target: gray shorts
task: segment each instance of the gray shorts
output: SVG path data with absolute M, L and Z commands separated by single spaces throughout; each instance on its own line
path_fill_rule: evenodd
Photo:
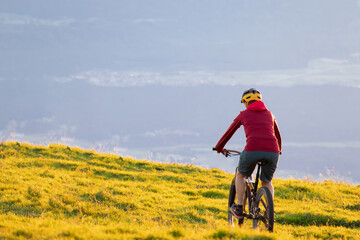
M 279 157 L 279 153 L 260 151 L 243 151 L 240 156 L 240 158 L 238 166 L 238 171 L 243 175 L 247 177 L 251 176 L 251 175 L 254 170 L 256 166 L 256 163 L 260 160 L 265 160 L 267 163 L 261 167 L 261 171 L 260 180 L 264 182 L 269 182 L 272 180 L 275 170 L 276 170 Z

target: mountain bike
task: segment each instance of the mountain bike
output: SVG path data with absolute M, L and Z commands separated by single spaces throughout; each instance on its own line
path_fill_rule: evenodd
M 253 228 L 265 229 L 271 232 L 273 231 L 274 223 L 274 207 L 272 195 L 270 191 L 267 187 L 262 187 L 258 189 L 259 178 L 261 169 L 262 166 L 266 164 L 266 161 L 261 160 L 257 163 L 257 167 L 255 180 L 253 180 L 251 176 L 245 178 L 246 187 L 244 199 L 242 205 L 243 205 L 244 217 L 253 220 Z M 235 225 L 236 218 L 233 214 L 230 209 L 233 204 L 238 202 L 237 201 L 235 183 L 237 169 L 236 167 L 235 176 L 231 183 L 230 187 L 228 203 L 228 222 L 231 226 Z M 226 157 L 239 156 L 241 152 L 233 150 L 224 149 L 223 153 Z M 244 219 L 237 219 L 239 226 L 243 224 Z

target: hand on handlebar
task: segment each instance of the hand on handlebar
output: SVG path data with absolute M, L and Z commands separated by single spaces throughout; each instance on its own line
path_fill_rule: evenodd
M 219 151 L 218 149 L 214 148 L 213 147 L 213 151 L 217 151 L 218 154 L 222 153 L 225 157 L 240 155 L 241 153 L 241 152 L 234 150 L 223 149 Z
M 226 149 L 223 149 L 222 153 L 225 157 L 229 157 L 230 156 L 230 152 Z
M 213 149 L 215 152 L 216 150 L 218 154 L 222 153 L 222 154 L 226 156 L 224 157 L 226 157 L 230 156 L 230 152 L 226 149 L 223 149 L 219 151 L 218 149 L 214 148 Z

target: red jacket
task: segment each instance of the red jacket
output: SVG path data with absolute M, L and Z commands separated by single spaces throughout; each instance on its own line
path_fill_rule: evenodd
M 245 151 L 263 151 L 281 153 L 281 136 L 275 119 L 272 113 L 267 109 L 262 101 L 257 101 L 248 105 L 247 109 L 243 111 L 235 118 L 233 122 L 228 129 L 221 138 L 217 144 L 215 148 L 220 152 L 236 131 L 242 124 L 244 127 L 246 138 L 246 142 Z

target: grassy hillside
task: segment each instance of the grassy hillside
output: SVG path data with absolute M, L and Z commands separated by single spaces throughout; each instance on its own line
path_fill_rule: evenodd
M 136 160 L 115 155 L 103 154 L 55 144 L 48 147 L 34 146 L 22 143 L 9 142 L 0 144 L 0 239 L 169 239 L 360 239 L 360 187 L 330 182 L 319 183 L 291 180 L 274 179 L 276 220 L 274 234 L 252 230 L 249 219 L 242 228 L 230 228 L 226 222 L 227 196 L 230 182 L 234 175 L 215 169 L 204 169 L 188 165 L 167 164 Z

